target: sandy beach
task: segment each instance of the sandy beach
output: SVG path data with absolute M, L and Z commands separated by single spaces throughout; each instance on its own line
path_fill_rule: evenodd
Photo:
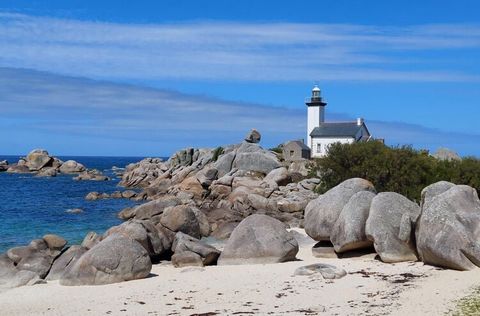
M 151 278 L 102 286 L 67 287 L 58 285 L 58 281 L 10 290 L 0 294 L 1 315 L 203 315 L 400 315 L 441 315 L 454 307 L 455 300 L 468 294 L 472 287 L 480 285 L 480 274 L 478 270 L 467 272 L 440 269 L 420 263 L 385 264 L 375 259 L 373 254 L 366 254 L 358 257 L 338 259 L 316 258 L 311 255 L 312 242 L 305 238 L 301 243 L 301 248 L 297 256 L 298 261 L 278 264 L 232 266 L 213 266 L 202 268 L 175 268 L 169 264 L 161 264 L 153 266 Z M 349 274 L 340 280 L 324 280 L 319 273 L 312 276 L 294 276 L 295 268 L 314 263 L 327 263 L 345 269 Z

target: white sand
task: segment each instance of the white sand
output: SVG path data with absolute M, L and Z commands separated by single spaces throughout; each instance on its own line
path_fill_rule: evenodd
M 175 268 L 170 265 L 156 265 L 151 272 L 156 275 L 147 279 L 102 286 L 76 287 L 64 287 L 55 282 L 10 290 L 0 294 L 0 315 L 188 315 L 212 312 L 221 315 L 366 315 L 440 315 L 452 308 L 455 300 L 468 294 L 472 287 L 480 285 L 480 270 L 465 272 L 443 270 L 417 263 L 385 264 L 373 259 L 373 255 L 345 259 L 318 259 L 311 255 L 311 244 L 303 244 L 298 255 L 299 261 L 279 264 L 232 266 L 215 266 L 203 268 Z M 344 268 L 349 274 L 341 280 L 327 281 L 320 276 L 293 276 L 295 269 L 301 266 L 321 262 Z M 413 278 L 404 273 L 413 274 Z

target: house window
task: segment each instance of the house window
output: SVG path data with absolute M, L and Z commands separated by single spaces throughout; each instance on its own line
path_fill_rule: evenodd
M 319 153 L 323 152 L 322 151 L 322 145 L 321 144 L 317 144 L 316 152 Z
M 294 155 L 294 150 L 291 150 L 290 153 L 290 157 L 293 157 Z

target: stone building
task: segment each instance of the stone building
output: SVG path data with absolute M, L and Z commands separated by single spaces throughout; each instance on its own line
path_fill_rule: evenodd
M 283 147 L 283 154 L 284 160 L 289 162 L 294 161 L 296 161 L 304 159 L 310 159 L 311 155 L 311 151 L 309 147 L 304 144 L 303 141 L 299 140 L 293 140 L 295 141 L 290 141 L 284 144 Z

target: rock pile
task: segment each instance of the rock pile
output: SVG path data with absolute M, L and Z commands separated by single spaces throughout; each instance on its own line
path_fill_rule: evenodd
M 266 214 L 290 225 L 297 226 L 302 225 L 303 213 L 308 202 L 318 197 L 314 190 L 321 180 L 317 178 L 305 178 L 298 172 L 299 168 L 294 172 L 289 171 L 290 163 L 282 163 L 277 154 L 271 151 L 263 149 L 257 142 L 261 139 L 260 133 L 253 129 L 242 143 L 213 149 L 199 149 L 187 148 L 176 153 L 165 162 L 160 159 L 148 158 L 134 164 L 127 166 L 120 185 L 143 189 L 144 197 L 148 200 L 156 201 L 121 212 L 119 216 L 124 219 L 134 218 L 141 219 L 150 219 L 163 213 L 163 209 L 168 207 L 186 205 L 202 211 L 206 216 L 214 236 L 226 238 L 241 220 L 253 214 Z
M 319 242 L 331 241 L 337 253 L 369 247 L 373 245 L 381 260 L 388 263 L 420 260 L 428 264 L 460 270 L 468 270 L 480 265 L 480 201 L 475 189 L 467 186 L 444 182 L 439 182 L 426 187 L 422 192 L 422 202 L 420 206 L 397 193 L 387 192 L 376 194 L 373 185 L 364 179 L 349 179 L 309 203 L 305 211 L 305 228 L 308 235 Z
M 34 149 L 24 158 L 20 158 L 16 164 L 9 165 L 7 161 L 0 161 L 0 172 L 5 171 L 11 173 L 33 173 L 39 177 L 54 177 L 58 174 L 73 174 L 79 175 L 74 179 L 79 180 L 91 180 L 102 181 L 109 180 L 109 178 L 103 175 L 100 171 L 94 169 L 89 171 L 84 165 L 73 160 L 63 161 L 50 155 L 45 149 Z

